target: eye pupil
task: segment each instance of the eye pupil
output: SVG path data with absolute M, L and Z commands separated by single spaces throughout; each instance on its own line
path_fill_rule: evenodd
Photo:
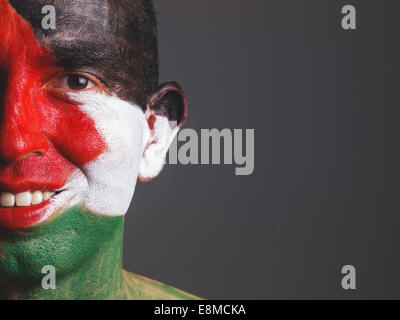
M 89 80 L 87 78 L 77 75 L 71 75 L 69 76 L 68 77 L 68 85 L 71 89 L 76 90 L 82 90 L 87 88 L 89 84 Z

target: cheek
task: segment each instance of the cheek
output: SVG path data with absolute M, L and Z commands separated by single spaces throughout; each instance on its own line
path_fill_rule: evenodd
M 58 100 L 52 101 L 50 97 L 50 103 L 57 106 L 57 108 L 46 107 L 49 104 L 48 101 L 42 101 L 41 105 L 45 107 L 41 107 L 42 114 L 41 119 L 45 120 L 41 124 L 42 130 L 47 134 L 58 151 L 76 166 L 80 167 L 94 160 L 107 150 L 107 144 L 105 140 L 96 128 L 95 120 L 77 106 L 61 102 Z
M 116 98 L 103 95 L 91 95 L 79 108 L 93 120 L 96 128 L 106 145 L 106 150 L 94 160 L 81 167 L 87 177 L 89 186 L 84 205 L 92 211 L 111 216 L 116 216 L 125 214 L 129 207 L 134 191 L 138 175 L 138 170 L 144 148 L 150 131 L 143 113 L 140 108 Z

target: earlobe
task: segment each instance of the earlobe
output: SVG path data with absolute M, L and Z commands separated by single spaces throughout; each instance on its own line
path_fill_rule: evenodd
M 185 121 L 187 116 L 187 102 L 183 92 L 177 83 L 173 82 L 169 82 L 160 86 L 148 101 L 147 108 L 145 115 L 149 128 L 149 132 L 146 146 L 143 153 L 139 168 L 139 181 L 148 181 L 156 177 L 161 171 L 164 165 L 167 152 L 172 142 Z

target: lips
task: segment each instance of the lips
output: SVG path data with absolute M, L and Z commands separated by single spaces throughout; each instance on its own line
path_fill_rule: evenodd
M 62 190 L 72 173 L 76 170 L 75 166 L 59 155 L 59 154 L 50 143 L 48 151 L 45 155 L 40 156 L 32 154 L 22 159 L 6 164 L 4 163 L 0 164 L 0 228 L 4 229 L 23 229 L 31 227 L 43 221 L 51 209 L 51 205 L 57 195 L 56 192 Z
M 46 191 L 45 192 L 39 191 L 29 192 L 31 191 L 27 191 L 21 193 L 15 194 L 8 192 L 2 192 L 0 195 L 0 206 L 3 208 L 24 207 L 28 207 L 34 205 L 38 205 L 51 199 L 55 194 L 54 192 Z
M 12 230 L 24 229 L 35 225 L 44 220 L 44 216 L 49 215 L 50 206 L 54 198 L 61 192 L 52 191 L 42 191 L 38 190 L 34 191 L 27 190 L 27 191 L 17 193 L 13 193 L 8 191 L 4 191 L 0 193 L 0 228 L 4 229 L 14 229 Z M 14 186 L 14 190 L 21 187 Z M 50 190 L 54 189 L 46 189 Z
M 12 230 L 19 230 L 28 228 L 33 226 L 41 222 L 46 215 L 48 210 L 48 206 L 50 205 L 50 201 L 46 201 L 38 205 L 33 205 L 25 207 L 0 208 L 0 228 Z
M 10 202 L 10 197 L 15 197 L 15 202 L 13 207 L 0 207 L 0 229 L 10 232 L 19 232 L 48 221 L 55 215 L 63 212 L 77 205 L 82 204 L 84 198 L 88 187 L 88 182 L 86 177 L 82 171 L 77 168 L 69 177 L 67 183 L 57 190 L 53 189 L 48 189 L 50 193 L 42 192 L 42 202 L 37 204 L 33 203 L 35 197 L 39 197 L 35 200 L 40 200 L 40 196 L 38 191 L 26 191 L 19 194 L 13 194 L 6 191 L 0 194 Z M 18 196 L 21 198 L 23 206 L 17 206 Z M 28 206 L 28 200 L 32 202 Z M 51 194 L 53 196 L 48 199 Z

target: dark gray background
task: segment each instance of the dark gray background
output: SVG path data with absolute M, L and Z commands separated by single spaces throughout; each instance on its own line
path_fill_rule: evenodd
M 254 128 L 256 132 L 255 173 L 251 176 L 237 177 L 232 166 L 167 166 L 155 181 L 138 185 L 133 204 L 126 221 L 125 266 L 128 270 L 154 278 L 208 299 L 346 298 L 400 298 L 399 225 L 400 221 L 399 184 L 399 48 L 400 2 L 392 1 L 201 0 L 157 0 L 155 4 L 159 15 L 161 80 L 177 80 L 185 89 L 191 107 L 186 128 Z M 357 290 L 349 293 L 341 288 L 341 267 L 349 263 L 357 268 Z M 351 3 L 357 7 L 357 31 L 344 31 L 341 27 L 341 7 Z

